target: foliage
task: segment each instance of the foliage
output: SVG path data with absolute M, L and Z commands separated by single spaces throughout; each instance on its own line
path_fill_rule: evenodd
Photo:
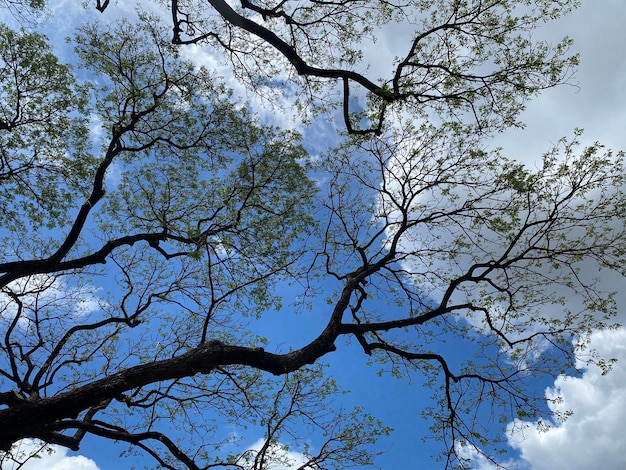
M 432 116 L 434 112 L 441 118 L 454 121 L 468 117 L 474 122 L 475 131 L 486 132 L 518 124 L 516 118 L 529 97 L 568 78 L 578 57 L 566 55 L 572 41 L 567 38 L 555 45 L 532 39 L 532 33 L 538 23 L 562 16 L 577 5 L 578 1 L 558 0 L 493 0 L 487 1 L 411 0 L 403 2 L 353 1 L 303 3 L 298 1 L 260 2 L 243 1 L 233 8 L 223 0 L 199 1 L 173 0 L 171 10 L 171 20 L 174 27 L 173 42 L 179 44 L 208 44 L 224 51 L 239 78 L 252 86 L 279 78 L 279 83 L 301 80 L 303 105 L 341 106 L 346 127 L 354 134 L 382 133 L 388 115 L 401 110 L 420 117 Z M 402 46 L 400 56 L 382 58 L 389 70 L 382 79 L 368 77 L 362 59 L 368 48 L 374 48 L 380 28 L 391 28 L 406 33 L 407 44 Z M 361 116 L 350 97 L 361 98 L 368 93 L 366 108 L 371 122 L 361 129 L 358 125 Z M 326 93 L 329 82 L 341 90 L 334 98 Z
M 149 14 L 105 28 L 96 24 L 82 26 L 72 40 L 84 84 L 79 84 L 71 68 L 58 62 L 42 35 L 0 27 L 0 116 L 3 254 L 0 260 L 0 410 L 2 459 L 23 459 L 12 446 L 24 437 L 77 450 L 87 434 L 130 444 L 130 450 L 150 454 L 160 468 L 271 468 L 292 458 L 287 441 L 298 448 L 298 468 L 323 469 L 373 465 L 377 439 L 390 431 L 361 408 L 347 409 L 339 389 L 319 362 L 349 337 L 386 372 L 423 376 L 436 398 L 427 413 L 448 467 L 467 466 L 459 449 L 468 445 L 487 450 L 494 461 L 499 447 L 484 420 L 540 419 L 546 412 L 527 379 L 572 368 L 585 343 L 591 330 L 612 326 L 613 298 L 595 279 L 599 269 L 624 274 L 625 214 L 623 157 L 595 145 L 581 149 L 575 137 L 561 141 L 531 170 L 486 144 L 493 132 L 521 124 L 517 118 L 528 98 L 567 79 L 578 58 L 568 55 L 569 39 L 554 46 L 531 40 L 539 21 L 560 16 L 575 6 L 575 1 L 533 0 L 368 2 L 243 2 L 235 8 L 220 0 L 206 2 L 174 1 L 170 11 L 174 34 Z M 260 93 L 295 93 L 313 115 L 341 109 L 346 130 L 337 145 L 312 158 L 296 132 L 259 123 L 210 70 L 182 60 L 191 45 L 217 48 L 229 60 L 236 76 Z M 390 60 L 391 76 L 378 82 L 366 77 L 362 51 L 382 27 L 410 28 L 408 53 Z M 286 346 L 271 344 L 261 333 L 266 318 L 310 309 L 318 327 L 315 338 L 302 346 L 299 334 Z M 264 437 L 257 447 L 243 448 L 225 429 L 260 429 Z M 451 343 L 473 354 L 448 357 Z
M 0 9 L 9 12 L 14 19 L 21 23 L 25 24 L 32 23 L 32 20 L 36 18 L 44 11 L 46 2 L 43 0 L 0 0 Z
M 79 116 L 85 105 L 85 90 L 78 86 L 68 66 L 60 64 L 43 37 L 35 33 L 15 32 L 4 25 L 0 25 L 0 87 L 2 99 L 0 107 L 0 178 L 3 188 L 0 198 L 0 222 L 4 227 L 17 230 L 32 226 L 37 227 L 44 225 L 51 228 L 68 220 L 65 213 L 75 200 L 76 194 L 86 188 L 86 178 L 94 159 L 84 152 L 85 124 Z M 67 154 L 70 150 L 75 153 L 71 159 Z

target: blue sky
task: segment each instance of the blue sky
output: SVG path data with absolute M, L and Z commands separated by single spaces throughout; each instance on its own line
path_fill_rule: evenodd
M 626 30 L 622 27 L 626 14 L 626 3 L 620 0 L 584 0 L 582 7 L 566 18 L 546 24 L 537 34 L 556 39 L 564 35 L 572 36 L 581 55 L 581 65 L 575 79 L 579 88 L 565 86 L 545 92 L 531 103 L 521 117 L 527 124 L 526 129 L 509 131 L 497 138 L 494 144 L 503 146 L 506 154 L 532 166 L 549 147 L 561 137 L 571 135 L 574 128 L 584 128 L 583 143 L 602 142 L 609 148 L 626 150 Z M 538 382 L 536 386 L 541 389 L 549 387 L 548 396 L 559 391 L 564 400 L 560 407 L 570 407 L 575 413 L 566 423 L 558 425 L 548 432 L 539 433 L 531 426 L 510 438 L 511 448 L 510 465 L 521 470 L 583 470 L 598 465 L 608 470 L 626 468 L 626 438 L 621 428 L 626 416 L 626 329 L 611 332 L 596 332 L 592 338 L 592 345 L 607 355 L 621 359 L 610 374 L 602 376 L 596 368 L 590 368 L 577 377 L 556 377 Z M 430 458 L 440 450 L 436 443 L 421 441 L 429 425 L 419 413 L 429 402 L 431 391 L 424 388 L 420 377 L 398 379 L 376 375 L 377 367 L 366 365 L 367 359 L 354 344 L 339 343 L 338 351 L 326 359 L 340 387 L 350 390 L 349 400 L 362 406 L 396 431 L 388 438 L 380 441 L 380 449 L 386 451 L 376 463 L 386 469 L 419 468 L 426 470 L 442 468 Z M 117 460 L 118 449 L 101 439 L 87 439 L 78 453 L 67 453 L 63 450 L 25 466 L 25 470 L 53 469 L 102 470 L 130 468 L 130 461 Z M 320 326 L 313 313 L 293 317 L 278 311 L 261 325 L 277 345 L 299 346 L 293 335 L 304 344 L 306 331 L 314 338 Z M 62 40 L 77 22 L 91 14 L 79 8 L 80 1 L 50 1 L 51 16 L 40 25 L 64 56 L 71 57 Z M 306 129 L 287 113 L 278 114 L 233 82 L 235 89 L 249 100 L 260 116 L 279 124 L 303 129 L 309 149 L 316 149 L 321 142 L 333 139 L 334 125 L 324 121 L 316 122 Z M 402 37 L 395 31 L 382 31 L 376 48 L 393 48 Z M 219 68 L 215 60 L 202 51 L 189 49 L 186 57 Z M 103 16 L 94 15 L 101 21 L 130 14 L 123 6 L 112 5 Z M 626 293 L 618 295 L 619 321 L 626 323 Z M 624 279 L 608 277 L 602 281 L 609 287 L 622 291 Z M 374 76 L 378 66 L 376 50 L 367 53 Z M 476 457 L 476 469 L 489 470 L 490 464 Z M 147 458 L 134 460 L 134 464 L 153 463 Z M 251 435 L 246 437 L 251 444 L 262 436 Z M 465 354 L 450 345 L 450 354 Z

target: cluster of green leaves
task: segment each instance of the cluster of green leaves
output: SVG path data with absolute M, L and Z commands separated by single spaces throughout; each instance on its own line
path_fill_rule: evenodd
M 78 85 L 69 66 L 60 64 L 45 39 L 40 34 L 23 31 L 15 32 L 4 24 L 0 24 L 0 177 L 2 188 L 0 195 L 0 222 L 4 228 L 16 231 L 44 226 L 50 228 L 64 224 L 69 220 L 67 212 L 74 202 L 83 195 L 89 187 L 88 176 L 93 168 L 94 160 L 86 151 L 86 131 L 84 111 L 87 103 L 86 88 Z
M 257 90 L 274 86 L 301 104 L 306 112 L 323 112 L 342 107 L 346 126 L 351 133 L 382 132 L 391 119 L 386 118 L 399 110 L 412 115 L 474 124 L 475 131 L 483 132 L 521 124 L 517 118 L 526 101 L 540 90 L 554 86 L 570 78 L 578 59 L 576 55 L 569 55 L 571 40 L 567 38 L 556 44 L 539 41 L 532 34 L 541 22 L 562 16 L 578 5 L 577 1 L 528 0 L 518 1 L 503 0 L 481 1 L 415 0 L 398 2 L 358 1 L 318 2 L 307 4 L 296 1 L 245 1 L 234 7 L 220 0 L 208 3 L 175 1 L 171 9 L 175 42 L 208 44 L 224 51 L 238 78 Z M 379 55 L 373 64 L 371 54 L 380 35 L 391 31 L 396 35 L 400 32 L 407 42 L 399 54 Z M 328 81 L 344 86 L 332 91 Z M 303 85 L 293 91 L 294 82 Z M 371 78 L 368 65 L 374 65 Z

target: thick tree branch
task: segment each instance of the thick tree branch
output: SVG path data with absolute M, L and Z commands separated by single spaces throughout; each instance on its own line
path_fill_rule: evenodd
M 4 286 L 13 280 L 30 275 L 63 272 L 87 267 L 92 265 L 105 263 L 108 256 L 116 249 L 123 246 L 132 246 L 138 242 L 144 241 L 154 248 L 158 248 L 160 242 L 173 241 L 196 246 L 199 240 L 198 236 L 192 238 L 163 233 L 143 233 L 121 237 L 109 241 L 97 251 L 82 257 L 65 261 L 58 261 L 52 257 L 41 260 L 29 260 L 12 262 L 0 264 L 0 272 L 7 273 L 0 277 L 0 286 Z M 168 258 L 190 254 L 188 252 L 168 253 L 160 248 L 159 252 Z
M 67 392 L 52 397 L 33 400 L 24 400 L 15 405 L 15 400 L 4 400 L 14 404 L 9 408 L 0 410 L 0 420 L 4 425 L 0 435 L 0 449 L 9 449 L 12 443 L 21 438 L 38 435 L 40 428 L 48 423 L 60 423 L 63 419 L 77 416 L 84 410 L 121 395 L 125 392 L 148 384 L 192 376 L 198 373 L 206 374 L 217 368 L 232 365 L 245 365 L 277 375 L 282 375 L 296 370 L 308 364 L 312 364 L 319 358 L 335 349 L 334 343 L 337 333 L 335 326 L 331 324 L 315 341 L 300 349 L 283 355 L 266 352 L 262 349 L 228 345 L 218 341 L 211 341 L 174 358 L 135 366 Z

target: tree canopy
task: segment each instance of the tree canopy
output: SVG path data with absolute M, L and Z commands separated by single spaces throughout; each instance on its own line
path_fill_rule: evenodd
M 548 149 L 535 169 L 523 165 L 488 144 L 495 133 L 517 125 L 526 101 L 543 89 L 567 82 L 577 62 L 568 38 L 553 45 L 532 38 L 539 23 L 568 13 L 578 2 L 562 0 L 460 0 L 264 2 L 173 1 L 167 6 L 157 3 L 133 20 L 78 25 L 72 39 L 76 63 L 64 65 L 41 33 L 0 25 L 0 284 L 0 459 L 24 459 L 13 445 L 26 437 L 77 450 L 87 435 L 122 442 L 152 457 L 157 468 L 211 468 L 270 469 L 284 463 L 289 442 L 305 449 L 295 469 L 320 469 L 375 465 L 376 441 L 391 430 L 361 407 L 346 407 L 339 388 L 322 362 L 338 348 L 357 348 L 381 373 L 424 378 L 434 396 L 426 413 L 447 468 L 470 468 L 462 449 L 472 447 L 496 463 L 500 444 L 487 421 L 541 420 L 548 412 L 528 378 L 570 369 L 582 355 L 590 332 L 614 326 L 615 298 L 596 281 L 599 270 L 624 275 L 626 238 L 623 155 L 596 145 L 580 147 L 580 132 Z M 310 121 L 341 116 L 341 128 L 320 154 L 313 154 L 298 132 L 262 122 L 215 71 L 190 61 L 186 50 L 204 47 L 223 58 L 235 78 L 265 99 L 284 97 Z M 369 74 L 365 63 L 380 28 L 400 28 L 403 42 L 382 78 Z M 277 314 L 314 317 L 315 332 L 293 332 L 287 344 L 273 344 L 263 334 L 263 322 Z M 256 448 L 241 449 L 228 429 L 261 428 L 265 437 Z M 450 343 L 472 353 L 462 358 L 448 354 Z M 114 6 L 107 1 L 96 3 L 105 16 Z M 608 357 L 594 360 L 608 371 Z

